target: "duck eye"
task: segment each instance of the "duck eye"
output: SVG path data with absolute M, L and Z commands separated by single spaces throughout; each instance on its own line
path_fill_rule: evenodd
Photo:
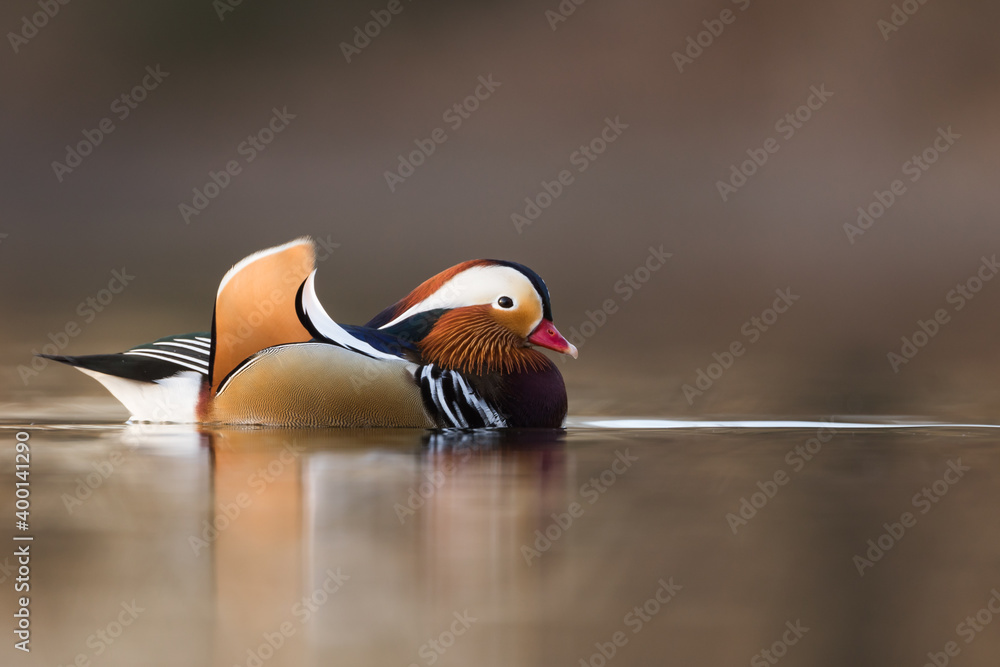
M 502 308 L 508 309 L 513 307 L 514 303 L 510 297 L 506 296 L 502 296 L 498 299 L 497 304 Z

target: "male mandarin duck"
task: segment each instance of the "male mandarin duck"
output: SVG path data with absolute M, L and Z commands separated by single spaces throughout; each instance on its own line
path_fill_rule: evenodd
M 576 357 L 578 351 L 554 327 L 548 290 L 538 274 L 515 262 L 483 259 L 463 262 L 431 278 L 363 326 L 340 325 L 330 318 L 315 294 L 315 247 L 307 237 L 255 253 L 239 262 L 224 276 L 218 291 L 211 332 L 171 336 L 117 354 L 48 357 L 71 365 L 98 380 L 132 412 L 132 420 L 301 426 L 465 428 L 492 427 L 560 427 L 567 413 L 567 395 L 560 371 L 533 345 Z

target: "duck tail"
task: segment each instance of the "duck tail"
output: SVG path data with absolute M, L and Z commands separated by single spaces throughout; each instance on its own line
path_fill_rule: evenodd
M 209 333 L 200 332 L 166 337 L 153 342 L 134 347 L 122 353 L 75 356 L 42 354 L 38 356 L 68 365 L 97 380 L 130 411 L 132 420 L 158 422 L 197 422 L 196 409 L 201 388 L 208 374 L 210 350 Z

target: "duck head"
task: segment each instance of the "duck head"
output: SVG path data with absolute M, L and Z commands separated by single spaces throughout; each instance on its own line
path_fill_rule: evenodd
M 509 261 L 483 259 L 464 262 L 438 274 L 423 283 L 401 300 L 381 313 L 367 324 L 416 343 L 425 362 L 470 373 L 510 373 L 542 368 L 550 362 L 531 346 L 542 347 L 577 358 L 577 349 L 562 336 L 553 323 L 549 292 L 541 278 L 528 267 Z

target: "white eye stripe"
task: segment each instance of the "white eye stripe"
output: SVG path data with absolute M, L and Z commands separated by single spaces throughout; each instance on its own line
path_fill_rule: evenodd
M 498 307 L 497 302 L 500 297 L 507 296 L 517 305 L 534 301 L 541 312 L 542 306 L 541 299 L 531 281 L 518 270 L 506 266 L 492 265 L 490 266 L 475 266 L 459 273 L 446 282 L 434 293 L 422 301 L 412 306 L 397 317 L 380 328 L 386 328 L 419 313 L 437 309 L 448 309 L 489 304 Z

